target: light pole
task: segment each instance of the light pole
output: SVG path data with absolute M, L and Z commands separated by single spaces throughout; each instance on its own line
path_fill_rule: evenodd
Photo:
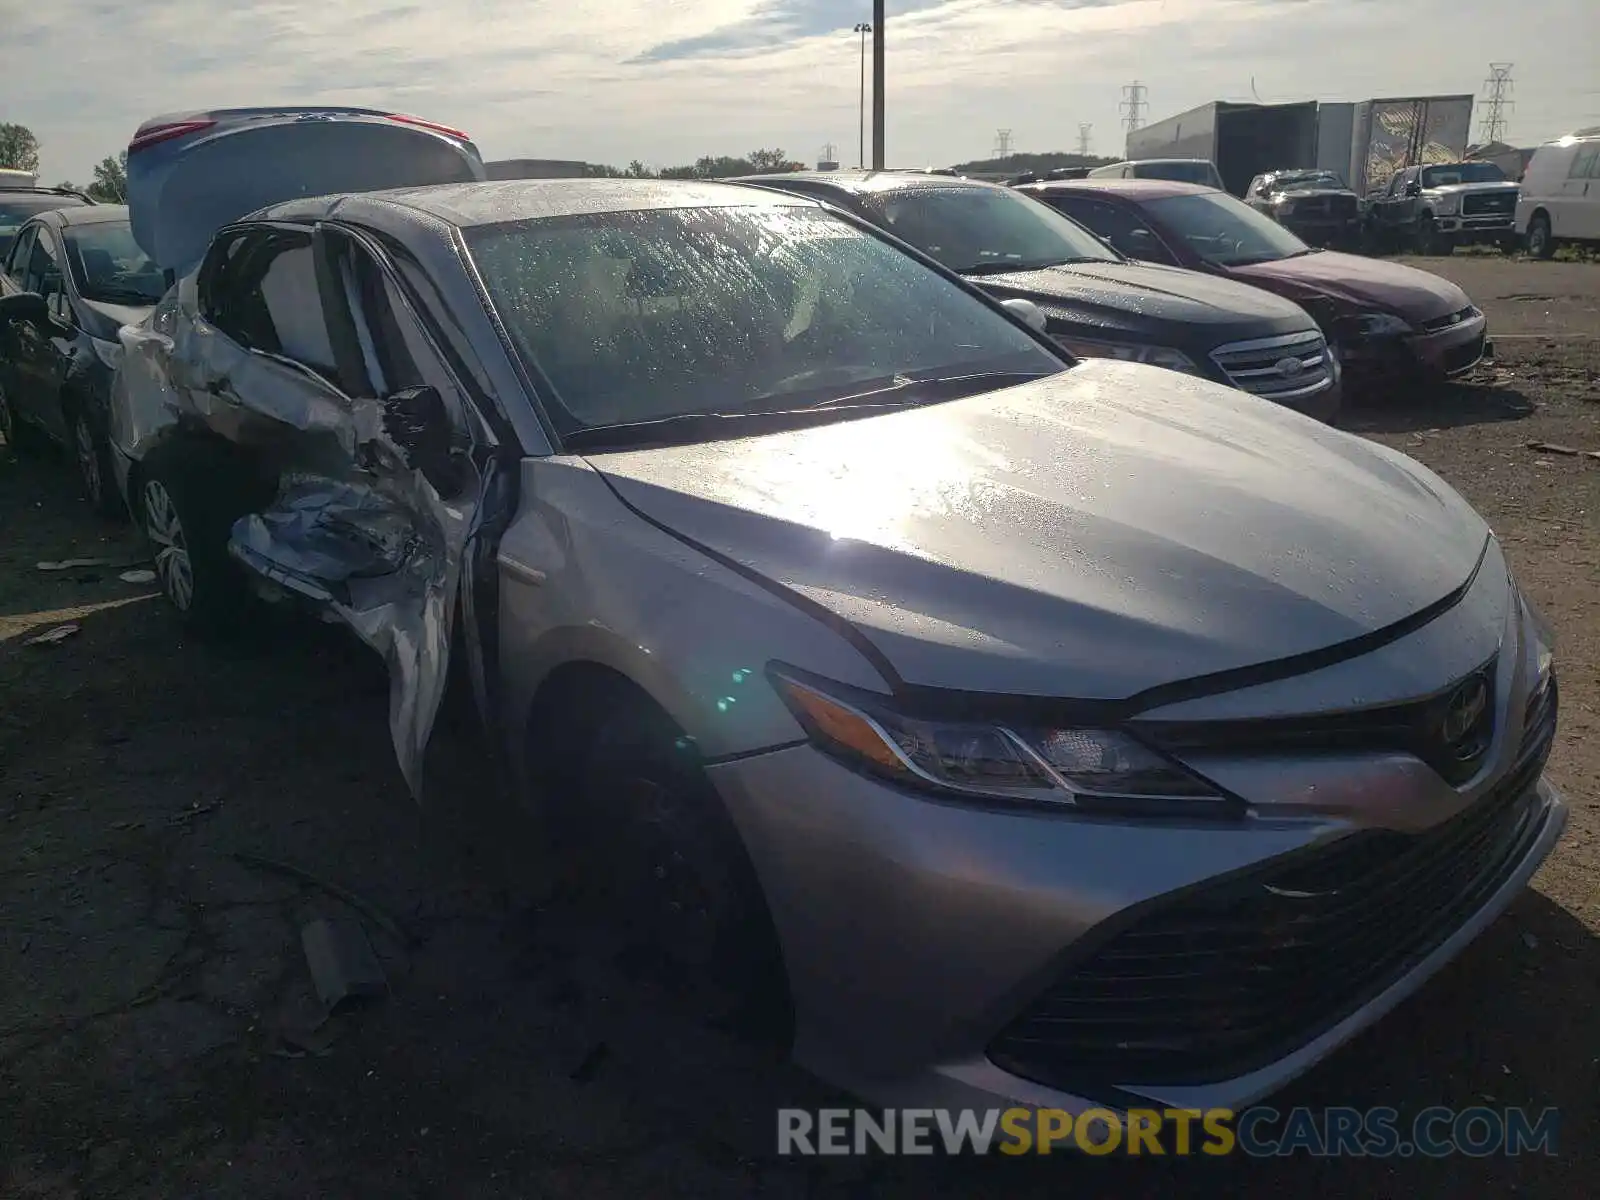
M 858 111 L 859 118 L 858 169 L 864 168 L 866 164 L 865 151 L 865 106 L 866 84 L 866 35 L 874 30 L 871 24 L 863 22 L 854 26 L 854 32 L 860 35 L 860 101 Z
M 874 137 L 873 170 L 885 170 L 885 0 L 874 0 L 874 6 L 872 27 L 874 38 L 874 69 L 873 87 L 874 115 L 873 119 Z

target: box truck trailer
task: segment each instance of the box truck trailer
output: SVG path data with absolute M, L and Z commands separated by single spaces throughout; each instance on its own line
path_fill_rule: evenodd
M 1312 101 L 1272 104 L 1214 101 L 1131 132 L 1127 139 L 1127 158 L 1208 158 L 1216 165 L 1228 191 L 1242 196 L 1254 176 L 1274 170 L 1317 167 L 1339 173 L 1359 196 L 1384 185 L 1396 170 L 1421 163 L 1453 161 L 1465 154 L 1470 130 L 1472 95 L 1452 95 L 1322 103 Z

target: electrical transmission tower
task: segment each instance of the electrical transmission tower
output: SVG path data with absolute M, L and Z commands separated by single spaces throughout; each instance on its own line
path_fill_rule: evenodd
M 1001 129 L 997 131 L 993 157 L 998 158 L 1008 157 L 1012 152 L 1011 146 L 1012 142 L 1012 129 Z
M 1078 127 L 1078 144 L 1077 151 L 1079 155 L 1087 157 L 1090 153 L 1090 137 L 1093 125 L 1089 123 L 1080 123 Z
M 1480 130 L 1480 145 L 1503 141 L 1509 112 L 1513 105 L 1511 98 L 1513 85 L 1511 74 L 1513 63 L 1490 63 L 1490 74 L 1484 83 L 1484 97 L 1486 104 Z
M 1122 122 L 1126 130 L 1130 134 L 1144 126 L 1144 116 L 1147 105 L 1147 88 L 1141 83 L 1137 81 L 1123 87 L 1122 92 L 1124 98 L 1119 106 L 1124 115 Z

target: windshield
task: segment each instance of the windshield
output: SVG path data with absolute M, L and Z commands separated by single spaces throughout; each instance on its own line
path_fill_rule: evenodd
M 1424 188 L 1433 188 L 1465 183 L 1508 182 L 1506 175 L 1496 164 L 1488 162 L 1450 164 L 1423 168 L 1421 181 Z
M 886 229 L 957 272 L 970 273 L 1037 269 L 1074 261 L 1120 261 L 1120 257 L 1089 231 L 1044 204 L 1007 188 L 968 187 L 964 188 L 914 188 L 863 197 L 863 204 Z
M 1271 180 L 1271 190 L 1280 191 L 1295 189 L 1326 188 L 1345 189 L 1346 185 L 1340 176 L 1331 172 L 1319 171 L 1315 172 L 1301 172 L 1277 176 Z
M 8 252 L 21 225 L 37 214 L 62 208 L 84 206 L 86 202 L 78 197 L 67 195 L 45 194 L 26 194 L 22 195 L 0 194 L 0 257 Z
M 1133 174 L 1137 178 L 1185 182 L 1207 186 L 1220 186 L 1220 181 L 1214 166 L 1210 161 L 1158 161 L 1135 163 Z
M 1173 196 L 1149 201 L 1144 206 L 1150 214 L 1180 238 L 1185 240 L 1204 261 L 1221 266 L 1236 266 L 1272 261 L 1312 252 L 1307 245 L 1281 225 L 1230 195 L 1214 192 Z
M 65 239 L 71 268 L 84 300 L 134 306 L 155 305 L 166 290 L 162 272 L 136 244 L 127 219 L 68 226 Z
M 815 407 L 881 388 L 900 388 L 899 402 L 921 402 L 917 381 L 967 379 L 992 372 L 1043 375 L 1064 370 L 1064 364 L 1006 316 L 878 238 L 817 207 L 749 207 L 653 210 L 521 221 L 464 231 L 491 300 L 524 362 L 554 393 L 550 416 L 564 436 L 601 427 L 706 414 L 754 417 Z

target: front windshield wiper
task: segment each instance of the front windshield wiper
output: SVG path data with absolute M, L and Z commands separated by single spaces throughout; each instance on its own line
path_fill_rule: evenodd
M 989 387 L 1008 386 L 1055 374 L 1050 371 L 994 371 L 928 378 L 897 377 L 890 384 L 805 407 L 751 412 L 715 410 L 680 414 L 654 419 L 591 426 L 563 436 L 564 447 L 574 451 L 633 448 L 662 444 L 714 440 L 769 431 L 761 427 L 795 428 L 824 423 L 841 412 L 883 411 L 914 406 L 937 399 L 950 399 Z
M 153 296 L 134 289 L 101 287 L 91 292 L 84 292 L 84 298 L 93 302 L 140 306 L 150 306 L 159 303 L 160 296 Z
M 1104 258 L 1085 256 L 1076 256 L 1029 263 L 981 263 L 959 269 L 957 274 L 977 276 L 1035 271 L 1084 262 L 1115 261 L 1108 256 Z

